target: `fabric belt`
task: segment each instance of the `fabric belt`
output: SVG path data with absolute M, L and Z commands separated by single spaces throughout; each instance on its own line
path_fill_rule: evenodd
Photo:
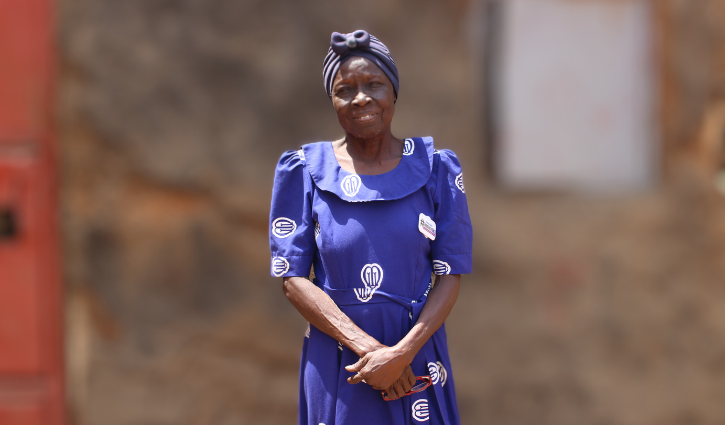
M 365 302 L 359 300 L 353 288 L 345 289 L 333 289 L 317 281 L 316 282 L 331 299 L 339 306 L 362 304 L 371 304 L 391 302 L 397 303 L 412 312 L 417 319 L 416 310 L 419 314 L 427 299 L 427 295 L 422 296 L 416 300 L 412 300 L 395 294 L 390 294 L 383 291 L 377 290 L 373 293 L 371 299 Z

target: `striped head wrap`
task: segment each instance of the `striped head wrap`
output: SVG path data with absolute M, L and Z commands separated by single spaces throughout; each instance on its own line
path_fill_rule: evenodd
M 398 72 L 397 67 L 391 56 L 389 51 L 386 46 L 375 37 L 363 30 L 358 30 L 352 33 L 344 34 L 336 32 L 332 32 L 330 47 L 327 55 L 324 61 L 323 70 L 324 85 L 327 93 L 330 98 L 332 89 L 333 81 L 341 65 L 353 56 L 358 56 L 366 58 L 370 60 L 374 63 L 385 73 L 392 83 L 397 97 L 399 87 Z

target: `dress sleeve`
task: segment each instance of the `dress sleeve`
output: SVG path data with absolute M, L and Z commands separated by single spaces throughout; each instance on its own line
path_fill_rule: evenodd
M 463 182 L 461 166 L 455 154 L 448 150 L 441 150 L 436 154 L 439 156 L 435 194 L 433 198 L 435 211 L 434 220 L 436 224 L 436 238 L 431 244 L 434 273 L 438 275 L 451 274 L 467 274 L 472 272 L 472 229 Z
M 310 176 L 307 172 L 301 151 L 287 151 L 282 156 L 276 168 L 270 214 L 270 224 L 271 274 L 276 277 L 299 276 L 309 277 L 316 248 L 314 233 L 315 224 L 312 215 L 312 184 Z

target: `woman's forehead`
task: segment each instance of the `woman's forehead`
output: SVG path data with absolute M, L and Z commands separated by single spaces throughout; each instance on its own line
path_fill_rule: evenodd
M 382 76 L 387 77 L 383 71 L 375 63 L 368 59 L 363 57 L 353 57 L 342 64 L 336 76 L 336 79 L 344 79 L 353 78 L 357 76 Z

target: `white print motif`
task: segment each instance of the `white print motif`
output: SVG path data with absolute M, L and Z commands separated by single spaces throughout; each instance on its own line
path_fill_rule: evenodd
M 360 188 L 361 184 L 361 178 L 357 175 L 353 174 L 345 177 L 341 183 L 341 188 L 345 194 L 349 197 L 354 197 L 358 192 Z
M 338 349 L 341 351 L 343 351 L 343 346 L 341 342 L 338 342 Z
M 301 160 L 305 160 L 305 158 L 304 154 L 303 149 L 299 149 L 297 152 L 299 157 Z
M 434 260 L 433 263 L 433 270 L 436 275 L 445 275 L 450 274 L 451 270 L 451 269 L 450 265 L 446 262 L 439 260 Z
M 293 234 L 297 227 L 297 226 L 294 220 L 285 217 L 281 217 L 274 220 L 272 224 L 272 232 L 276 237 L 281 238 L 285 238 Z
M 447 371 L 443 365 L 439 360 L 437 363 L 439 371 L 441 386 L 441 387 L 445 386 L 445 384 L 447 380 Z
M 465 189 L 464 189 L 462 173 L 458 174 L 455 179 L 455 184 L 458 189 L 463 193 L 465 193 Z
M 381 266 L 376 263 L 371 264 L 366 264 L 361 271 L 361 279 L 364 285 L 364 288 L 355 288 L 354 293 L 359 300 L 363 302 L 368 302 L 372 297 L 374 293 L 381 285 L 383 278 L 383 270 Z
M 408 156 L 413 154 L 415 148 L 415 144 L 413 140 L 414 139 L 405 139 L 404 144 L 404 146 L 403 155 Z
M 321 231 L 320 228 L 319 222 L 315 222 L 314 232 L 315 238 L 316 240 L 318 236 L 319 236 Z
M 432 362 L 431 361 L 428 365 L 429 374 L 431 377 L 431 381 L 433 385 L 437 384 L 439 380 L 440 376 L 439 375 L 439 371 L 436 363 Z
M 432 362 L 428 363 L 428 367 L 429 373 L 431 377 L 432 384 L 435 385 L 440 382 L 442 388 L 445 384 L 447 379 L 447 372 L 445 368 L 439 360 L 438 362 L 434 363 Z
M 427 399 L 419 399 L 413 403 L 412 408 L 412 416 L 416 421 L 421 422 L 427 421 L 429 418 L 428 402 Z
M 289 271 L 289 263 L 285 258 L 281 257 L 274 257 L 272 260 L 272 271 L 275 277 L 280 277 Z

